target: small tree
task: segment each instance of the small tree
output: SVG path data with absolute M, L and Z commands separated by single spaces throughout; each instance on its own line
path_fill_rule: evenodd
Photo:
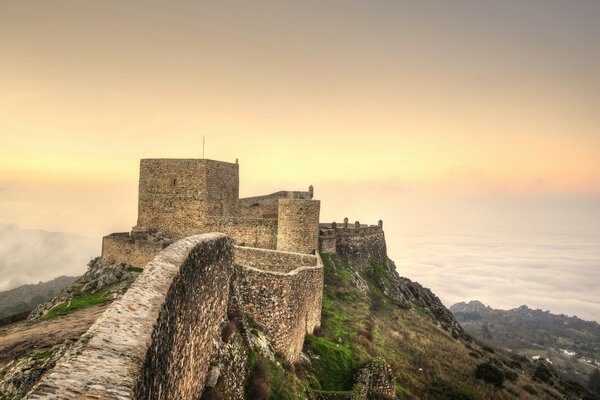
M 595 394 L 600 395 L 600 371 L 599 369 L 595 369 L 591 376 L 589 380 L 588 387 L 591 392 Z
M 88 269 L 90 269 L 96 265 L 99 261 L 100 260 L 100 256 L 96 256 L 98 257 L 93 258 L 89 261 L 87 265 Z
M 505 377 L 503 372 L 492 364 L 486 362 L 478 365 L 475 371 L 476 378 L 484 380 L 485 382 L 493 384 L 497 387 L 502 388 Z

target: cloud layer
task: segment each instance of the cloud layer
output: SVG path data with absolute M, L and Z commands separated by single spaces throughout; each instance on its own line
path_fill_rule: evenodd
M 85 272 L 87 263 L 91 257 L 99 255 L 100 249 L 100 241 L 96 238 L 90 238 L 73 234 L 52 232 L 37 230 L 23 229 L 15 225 L 0 224 L 0 291 L 8 290 L 23 284 L 50 280 L 60 275 L 77 276 Z
M 597 293 L 600 286 L 600 233 L 596 231 L 561 231 L 557 230 L 543 231 L 535 229 L 459 230 L 437 229 L 432 227 L 389 235 L 388 240 L 391 257 L 395 259 L 400 273 L 429 287 L 449 306 L 458 301 L 477 299 L 496 308 L 512 308 L 524 304 L 534 308 L 548 309 L 552 312 L 578 316 L 585 319 L 600 321 L 600 298 Z

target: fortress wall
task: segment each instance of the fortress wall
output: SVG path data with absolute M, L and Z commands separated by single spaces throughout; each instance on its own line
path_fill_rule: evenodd
M 359 268 L 369 268 L 369 261 L 376 261 L 384 265 L 388 263 L 386 244 L 384 232 L 380 230 L 376 232 L 369 231 L 360 234 L 348 235 L 338 235 L 336 245 L 336 253 L 348 259 L 351 263 Z
M 198 398 L 202 391 L 209 364 L 219 338 L 221 323 L 226 316 L 233 249 L 231 239 L 219 234 L 204 234 L 183 239 L 171 245 L 154 258 L 121 299 L 115 301 L 83 336 L 34 387 L 25 398 L 30 399 L 59 398 L 65 400 L 86 398 L 105 399 L 187 399 Z
M 337 238 L 335 235 L 329 236 L 324 236 L 322 234 L 319 238 L 319 252 L 323 254 L 332 254 L 336 253 L 336 250 Z
M 113 234 L 103 237 L 102 242 L 102 253 L 101 257 L 103 261 L 108 264 L 117 263 L 123 263 L 138 267 L 144 267 L 159 253 L 168 245 L 167 243 L 143 241 L 132 239 L 128 233 Z
M 326 254 L 332 254 L 338 252 L 338 246 L 340 246 L 343 251 L 345 245 L 354 241 L 362 241 L 367 237 L 371 236 L 378 237 L 378 235 L 383 235 L 382 221 L 379 225 L 360 225 L 356 226 L 356 223 L 348 223 L 347 226 L 343 223 L 323 223 L 319 224 L 319 252 Z
M 205 176 L 206 204 L 205 215 L 210 216 L 234 216 L 238 215 L 239 184 L 239 164 L 229 163 L 211 160 L 203 160 L 205 163 Z
M 317 266 L 317 257 L 313 255 L 284 252 L 255 248 L 236 246 L 235 249 L 234 263 L 240 265 L 251 267 L 266 271 L 289 272 L 301 266 Z
M 277 250 L 303 253 L 310 253 L 315 252 L 318 248 L 319 224 L 320 201 L 316 200 L 280 199 L 278 209 L 278 217 Z
M 252 247 L 257 247 L 269 249 L 275 249 L 277 241 L 277 220 L 272 219 L 250 218 L 220 217 L 208 217 L 203 220 L 202 231 L 209 232 L 222 232 L 232 237 L 236 244 Z
M 280 191 L 268 195 L 258 196 L 239 199 L 239 210 L 240 216 L 255 218 L 277 218 L 278 210 L 278 200 L 282 198 L 291 199 L 309 199 L 309 192 L 299 191 Z
M 137 228 L 155 228 L 162 231 L 174 233 L 181 233 L 198 232 L 197 227 L 206 208 L 206 201 L 204 193 L 206 189 L 204 160 L 184 159 L 141 159 L 140 164 Z
M 294 362 L 299 360 L 306 334 L 312 334 L 320 324 L 323 283 L 323 267 L 321 261 L 317 254 L 317 266 L 302 266 L 288 273 L 262 270 L 252 267 L 235 264 L 235 271 L 233 277 L 234 284 L 238 289 L 244 311 L 254 318 L 257 323 L 265 327 L 276 351 L 289 361 Z

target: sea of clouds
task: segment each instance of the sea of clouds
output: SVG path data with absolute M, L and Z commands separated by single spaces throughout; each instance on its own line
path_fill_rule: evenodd
M 62 275 L 71 276 L 79 276 L 86 271 L 89 260 L 100 253 L 100 239 L 73 234 L 32 229 L 25 229 L 13 224 L 0 224 L 0 291 L 8 290 L 21 285 L 43 281 L 48 281 Z
M 478 300 L 495 308 L 506 309 L 514 308 L 524 304 L 532 308 L 538 308 L 560 314 L 575 315 L 587 320 L 600 321 L 600 230 L 592 227 L 566 230 L 516 226 L 499 228 L 466 227 L 456 228 L 432 225 L 408 230 L 388 230 L 387 239 L 389 256 L 395 260 L 399 273 L 432 289 L 441 299 L 447 307 L 459 301 Z

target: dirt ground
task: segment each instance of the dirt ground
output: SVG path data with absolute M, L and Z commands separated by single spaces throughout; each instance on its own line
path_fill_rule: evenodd
M 77 339 L 89 328 L 104 311 L 108 306 L 108 304 L 102 304 L 83 309 L 69 315 L 58 317 L 48 321 L 43 321 L 31 322 L 23 321 L 0 327 L 0 368 L 8 362 L 25 354 L 29 353 L 33 350 L 38 351 L 46 350 L 55 345 L 63 343 L 66 339 Z

